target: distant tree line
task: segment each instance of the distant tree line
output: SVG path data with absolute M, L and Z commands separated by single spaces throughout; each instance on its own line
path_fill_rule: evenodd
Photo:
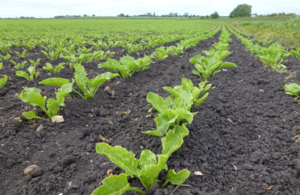
M 188 18 L 195 17 L 201 17 L 198 15 L 194 15 L 196 14 L 191 15 L 187 12 L 186 11 L 183 15 L 179 15 L 179 14 L 175 12 L 171 12 L 168 14 L 164 14 L 160 16 L 155 14 L 155 11 L 153 14 L 149 12 L 148 13 L 139 15 L 135 15 L 131 16 L 127 14 L 126 16 L 124 13 L 122 13 L 116 16 L 121 17 L 190 17 Z
M 68 15 L 64 16 L 63 15 L 59 16 L 54 16 L 54 18 L 77 18 L 82 16 L 79 15 Z
M 22 16 L 19 18 L 24 19 L 35 18 L 33 17 L 28 17 Z
M 275 13 L 264 15 L 262 16 L 267 17 L 283 16 L 289 16 L 287 17 L 292 16 L 296 16 L 296 14 L 294 13 L 287 13 L 284 12 L 280 13 Z

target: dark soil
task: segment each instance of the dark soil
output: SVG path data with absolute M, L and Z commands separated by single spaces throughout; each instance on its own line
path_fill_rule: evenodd
M 127 79 L 114 79 L 102 85 L 94 98 L 86 100 L 81 99 L 77 94 L 71 93 L 66 100 L 66 105 L 60 113 L 64 116 L 65 122 L 56 124 L 44 120 L 16 122 L 15 118 L 21 116 L 22 112 L 32 109 L 29 105 L 16 98 L 14 93 L 20 93 L 24 87 L 39 87 L 48 98 L 54 95 L 55 87 L 37 85 L 40 81 L 50 76 L 44 71 L 34 82 L 15 77 L 12 71 L 4 69 L 4 73 L 11 77 L 6 87 L 0 90 L 1 131 L 0 140 L 0 195 L 84 195 L 89 194 L 98 187 L 106 176 L 107 170 L 112 169 L 115 175 L 123 172 L 105 157 L 95 152 L 95 144 L 101 142 L 100 135 L 108 140 L 111 145 L 120 145 L 138 155 L 144 149 L 150 149 L 157 154 L 161 152 L 161 143 L 159 138 L 140 133 L 155 128 L 154 113 L 150 118 L 147 111 L 150 107 L 146 100 L 146 95 L 151 91 L 165 97 L 167 93 L 161 87 L 179 85 L 183 77 L 191 79 L 196 86 L 201 80 L 192 74 L 193 66 L 188 59 L 208 49 L 214 42 L 218 42 L 219 32 L 215 37 L 203 41 L 196 47 L 188 49 L 183 56 L 171 56 L 161 61 L 154 60 L 149 69 L 138 73 Z M 255 59 L 245 48 L 236 37 L 232 36 L 233 41 L 228 50 L 234 52 L 224 60 L 238 64 L 238 68 L 224 70 L 208 80 L 213 86 L 208 97 L 202 105 L 192 109 L 198 112 L 189 128 L 190 135 L 185 138 L 183 146 L 171 156 L 168 162 L 169 169 L 181 170 L 187 169 L 192 173 L 185 183 L 190 186 L 182 186 L 175 190 L 176 186 L 168 184 L 165 189 L 159 189 L 167 175 L 165 171 L 160 174 L 159 183 L 154 185 L 146 194 L 151 195 L 162 195 L 169 194 L 175 189 L 174 195 L 252 195 L 256 194 L 273 195 L 300 195 L 300 152 L 296 136 L 300 134 L 300 114 L 298 101 L 284 92 L 284 84 L 294 81 L 300 83 L 295 74 L 280 74 L 263 67 L 261 62 Z M 300 60 L 289 56 L 284 63 L 292 72 L 300 72 Z M 101 72 L 95 64 L 86 64 L 88 77 L 92 77 Z M 25 176 L 23 171 L 27 166 L 37 164 L 41 168 L 30 175 Z M 67 68 L 54 77 L 72 78 L 73 72 Z M 131 186 L 143 188 L 137 179 L 130 179 Z M 117 93 L 113 96 L 103 91 L 107 85 Z M 195 176 L 194 171 L 201 171 L 203 176 Z M 37 133 L 36 129 L 43 124 L 43 129 Z M 128 191 L 126 195 L 137 194 Z

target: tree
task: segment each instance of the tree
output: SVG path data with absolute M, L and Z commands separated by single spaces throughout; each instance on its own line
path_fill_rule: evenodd
M 241 4 L 239 5 L 231 12 L 229 16 L 230 18 L 237 17 L 251 17 L 251 12 L 252 6 L 250 5 L 245 4 Z
M 218 12 L 213 12 L 215 13 L 211 14 L 211 18 L 214 19 L 220 18 L 219 17 L 219 16 Z
M 204 18 L 209 19 L 209 16 L 208 15 Z
M 125 15 L 126 14 L 122 13 L 117 16 L 121 17 L 124 17 Z
M 92 17 L 95 17 L 95 14 L 93 14 Z

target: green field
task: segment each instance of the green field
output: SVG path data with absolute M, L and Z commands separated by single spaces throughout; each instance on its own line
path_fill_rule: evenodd
M 282 16 L 280 17 L 260 17 L 242 18 L 238 18 L 226 19 L 230 24 L 243 30 L 254 35 L 255 36 L 278 42 L 284 45 L 289 48 L 295 48 L 300 47 L 300 16 L 286 17 Z
M 0 146 L 0 194 L 90 194 L 94 195 L 129 194 L 133 191 L 143 194 L 179 195 L 186 194 L 260 194 L 273 195 L 280 191 L 298 195 L 300 183 L 297 170 L 293 170 L 298 161 L 300 120 L 299 105 L 300 80 L 296 76 L 300 68 L 299 17 L 281 18 L 246 18 L 213 20 L 179 19 L 109 19 L 50 19 L 0 20 Z

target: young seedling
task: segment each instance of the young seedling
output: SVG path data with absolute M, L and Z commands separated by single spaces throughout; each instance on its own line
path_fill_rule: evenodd
M 31 66 L 27 69 L 28 73 L 27 73 L 23 71 L 16 71 L 16 75 L 20 77 L 22 77 L 28 80 L 33 80 L 33 79 L 38 77 L 39 76 L 39 72 L 35 72 L 35 68 L 34 66 Z
M 61 72 L 61 70 L 65 63 L 64 62 L 59 64 L 54 68 L 51 63 L 46 63 L 45 67 L 44 65 L 43 68 L 43 69 L 48 71 L 49 72 L 54 73 L 52 74 Z
M 24 58 L 28 56 L 27 51 L 27 49 L 24 49 L 24 50 L 21 55 L 19 52 L 15 51 L 14 51 L 18 56 L 20 58 Z
M 13 67 L 17 69 L 21 68 L 25 68 L 27 65 L 27 61 L 23 61 L 22 63 L 18 63 L 12 60 L 9 61 L 15 66 Z
M 141 152 L 140 159 L 136 159 L 134 153 L 128 151 L 120 146 L 116 146 L 112 147 L 106 143 L 97 143 L 96 146 L 96 152 L 104 155 L 112 161 L 116 165 L 120 168 L 124 170 L 126 175 L 138 178 L 146 189 L 148 190 L 151 186 L 157 182 L 159 173 L 164 169 L 167 170 L 166 160 L 168 160 L 168 156 L 163 154 L 155 155 L 152 151 L 148 150 L 144 150 Z
M 300 85 L 296 84 L 297 83 L 292 83 L 290 84 L 285 84 L 284 88 L 286 92 L 286 94 L 292 95 L 298 97 L 296 98 L 300 98 L 300 94 L 299 96 L 300 90 Z
M 161 46 L 163 47 L 157 48 L 156 47 L 156 52 L 152 54 L 152 57 L 156 57 L 158 60 L 162 60 L 168 57 L 168 53 L 166 49 L 165 51 L 165 47 Z
M 102 63 L 98 65 L 98 68 L 104 68 L 109 69 L 115 72 L 121 76 L 122 78 L 126 78 L 131 77 L 134 73 L 139 71 L 142 70 L 148 69 L 152 61 L 151 58 L 152 57 L 146 56 L 143 58 L 136 60 L 132 57 L 128 55 L 123 57 L 118 61 L 113 59 L 108 59 L 107 62 Z
M 190 173 L 189 171 L 185 169 L 177 173 L 176 173 L 174 169 L 168 171 L 168 177 L 167 179 L 162 186 L 163 189 L 170 181 L 173 185 L 179 185 L 183 184 L 188 177 L 189 177 Z
M 60 109 L 60 106 L 65 106 L 64 102 L 65 98 L 72 90 L 72 86 L 74 82 L 62 85 L 60 89 L 55 93 L 56 95 L 56 100 L 53 98 L 49 98 L 48 101 L 46 96 L 42 97 L 41 94 L 41 90 L 37 88 L 25 88 L 23 92 L 19 95 L 17 95 L 22 101 L 30 104 L 35 107 L 40 107 L 48 116 L 50 118 L 57 116 Z M 33 111 L 28 111 L 30 112 L 24 112 L 23 115 L 26 119 L 42 119 L 42 118 L 36 115 Z
M 75 64 L 74 69 L 75 67 L 75 71 L 74 75 L 77 86 L 80 88 L 83 93 L 83 95 L 73 88 L 72 89 L 73 91 L 79 95 L 84 99 L 88 99 L 94 97 L 94 96 L 101 85 L 106 81 L 110 79 L 118 76 L 118 74 L 115 74 L 108 72 L 101 74 L 92 79 L 89 79 L 86 75 L 85 67 L 79 64 Z M 67 79 L 61 78 L 50 78 L 42 81 L 38 84 L 50 85 L 61 86 L 63 85 L 71 82 Z
M 136 191 L 142 193 L 140 194 L 145 194 L 145 192 L 135 187 L 131 187 L 129 183 L 128 184 L 127 176 L 125 173 L 121 173 L 123 174 L 110 176 L 106 178 L 102 181 L 103 185 L 94 190 L 91 195 L 121 195 L 125 193 L 127 191 Z
M 0 78 L 0 88 L 6 87 L 5 86 L 8 78 L 7 74 L 6 76 L 5 74 L 3 78 Z
M 156 128 L 155 130 L 151 130 L 142 133 L 160 137 L 166 134 L 170 127 L 173 126 L 179 125 L 182 120 L 186 120 L 189 124 L 192 123 L 194 114 L 190 112 L 191 107 L 193 103 L 193 94 L 188 91 L 184 91 L 184 92 L 180 94 L 177 99 L 176 97 L 170 96 L 165 99 L 164 99 L 160 96 L 152 92 L 148 93 L 147 98 L 147 102 L 149 102 L 160 114 L 155 118 Z
M 195 56 L 189 60 L 191 61 L 189 62 L 195 63 L 195 68 L 198 70 L 193 70 L 193 73 L 198 76 L 205 80 L 216 74 L 221 71 L 222 68 L 238 67 L 233 63 L 228 62 L 224 62 L 220 59 L 222 59 L 229 54 L 227 53 L 221 52 L 215 52 L 213 53 L 211 52 L 216 50 L 211 50 L 206 54 L 210 57 L 209 58 L 199 55 Z
M 36 62 L 34 60 L 30 59 L 29 60 L 32 66 L 36 67 L 37 66 L 40 64 L 40 58 L 38 58 Z
M 52 61 L 58 59 L 60 51 L 60 50 L 55 51 L 51 51 L 48 53 L 42 50 L 41 52 L 50 60 Z
M 2 55 L 0 55 L 0 58 L 5 59 L 3 60 L 7 60 L 10 59 L 11 55 L 9 54 L 8 54 L 4 56 Z

